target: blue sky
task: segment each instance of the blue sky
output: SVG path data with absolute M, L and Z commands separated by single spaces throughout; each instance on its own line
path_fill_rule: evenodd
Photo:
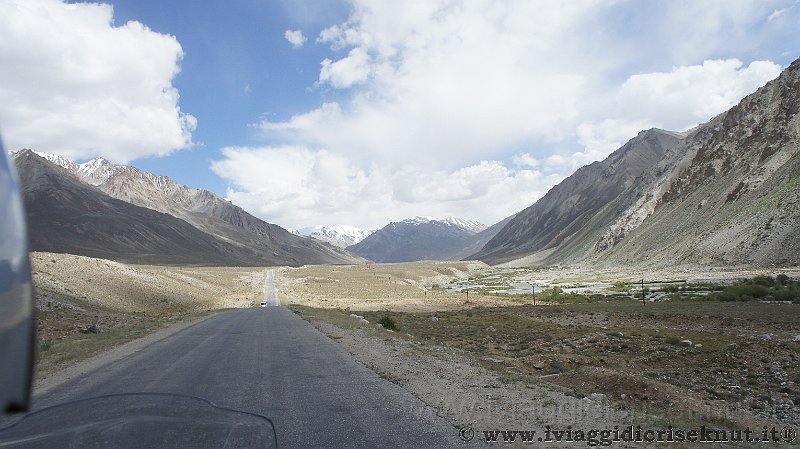
M 321 30 L 327 23 L 337 23 L 347 19 L 349 9 L 343 3 L 332 1 L 317 1 L 313 15 L 302 15 L 298 12 L 306 9 L 291 1 L 275 2 L 236 0 L 203 3 L 153 0 L 113 1 L 115 23 L 123 24 L 131 20 L 142 22 L 154 31 L 177 36 L 185 54 L 181 62 L 181 74 L 175 77 L 173 84 L 181 93 L 180 107 L 198 118 L 198 125 L 192 137 L 198 145 L 191 150 L 174 153 L 170 158 L 154 157 L 137 160 L 134 164 L 145 170 L 166 174 L 185 184 L 205 188 L 224 195 L 227 183 L 208 170 L 211 161 L 219 157 L 217 149 L 230 145 L 258 144 L 263 140 L 248 124 L 257 122 L 261 116 L 284 118 L 317 107 L 321 93 L 307 88 L 317 81 L 320 61 L 330 52 L 324 47 L 312 48 L 304 52 L 296 51 L 284 37 L 285 30 L 301 28 Z
M 97 4 L 51 0 L 0 0 L 0 129 L 9 150 L 29 147 L 82 161 L 99 156 L 173 178 L 192 187 L 213 190 L 267 221 L 296 228 L 322 224 L 347 224 L 371 229 L 413 215 L 456 216 L 491 224 L 526 207 L 578 167 L 603 158 L 641 130 L 656 126 L 681 132 L 724 111 L 775 76 L 800 54 L 800 6 L 797 1 L 660 1 L 608 0 L 555 2 L 468 0 L 381 1 L 375 0 L 196 1 L 112 0 Z

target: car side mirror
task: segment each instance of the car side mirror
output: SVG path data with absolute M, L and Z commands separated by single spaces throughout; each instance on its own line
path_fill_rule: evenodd
M 0 412 L 9 413 L 27 411 L 30 403 L 35 347 L 35 332 L 31 272 L 28 250 L 28 240 L 26 228 L 26 220 L 20 187 L 14 167 L 0 141 Z

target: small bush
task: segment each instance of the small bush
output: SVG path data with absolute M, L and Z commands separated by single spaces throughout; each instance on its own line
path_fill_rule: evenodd
M 677 293 L 671 293 L 667 295 L 667 299 L 671 301 L 683 301 L 704 300 L 709 299 L 705 296 L 700 296 L 695 294 Z
M 730 291 L 724 291 L 722 292 L 716 292 L 709 295 L 708 296 L 709 299 L 718 301 L 727 302 L 732 302 L 738 299 L 734 293 Z
M 396 330 L 397 329 L 396 325 L 394 321 L 390 316 L 386 315 L 384 315 L 378 322 L 380 325 L 386 329 L 392 330 Z
M 800 288 L 781 288 L 783 289 L 776 290 L 773 294 L 775 301 L 789 301 L 797 303 L 800 299 Z
M 744 282 L 727 287 L 724 291 L 711 294 L 712 298 L 721 301 L 747 301 L 764 299 L 770 295 L 770 288 L 759 283 L 748 283 Z
M 757 276 L 752 279 L 749 283 L 761 286 L 770 287 L 774 286 L 776 279 L 769 276 L 765 276 Z
M 720 301 L 742 301 L 765 300 L 791 301 L 795 303 L 800 303 L 800 282 L 791 279 L 783 273 L 774 278 L 767 276 L 757 276 L 751 279 L 743 280 L 733 285 L 723 286 L 720 290 L 708 295 L 708 299 Z
M 613 288 L 616 290 L 620 291 L 624 291 L 628 289 L 628 284 L 622 281 L 616 281 L 614 282 L 613 283 Z

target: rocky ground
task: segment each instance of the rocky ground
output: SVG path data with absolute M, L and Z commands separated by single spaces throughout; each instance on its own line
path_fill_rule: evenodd
M 583 304 L 522 304 L 503 298 L 473 294 L 467 303 L 464 294 L 444 293 L 438 312 L 433 300 L 407 291 L 404 306 L 389 296 L 377 303 L 356 301 L 347 295 L 314 296 L 314 279 L 336 279 L 337 292 L 358 291 L 369 297 L 370 285 L 355 286 L 356 278 L 338 274 L 327 275 L 317 266 L 312 276 L 302 276 L 304 269 L 294 271 L 294 279 L 305 279 L 301 295 L 296 282 L 278 286 L 295 293 L 282 298 L 299 304 L 293 308 L 350 351 L 354 357 L 384 377 L 403 386 L 452 419 L 455 426 L 468 424 L 477 429 L 579 425 L 600 427 L 633 423 L 654 426 L 713 426 L 724 428 L 800 427 L 800 304 L 750 302 L 670 301 L 642 303 L 631 299 Z M 567 282 L 586 282 L 587 273 L 557 272 L 549 277 Z M 396 327 L 392 333 L 375 324 L 388 316 Z M 715 279 L 722 281 L 736 276 L 736 271 L 726 271 Z M 395 277 L 405 279 L 402 273 L 404 263 L 394 266 Z M 479 275 L 481 268 L 463 272 L 462 278 Z M 660 273 L 661 279 L 676 273 Z M 602 279 L 620 278 L 617 273 Z

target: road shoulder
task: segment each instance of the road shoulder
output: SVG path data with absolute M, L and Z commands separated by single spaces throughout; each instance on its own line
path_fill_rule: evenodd
M 216 315 L 220 311 L 206 315 L 200 318 L 175 324 L 152 333 L 81 361 L 62 370 L 50 374 L 43 378 L 34 380 L 33 392 L 35 396 L 39 396 L 72 379 L 80 377 L 103 366 L 123 358 L 183 330 L 200 323 Z

